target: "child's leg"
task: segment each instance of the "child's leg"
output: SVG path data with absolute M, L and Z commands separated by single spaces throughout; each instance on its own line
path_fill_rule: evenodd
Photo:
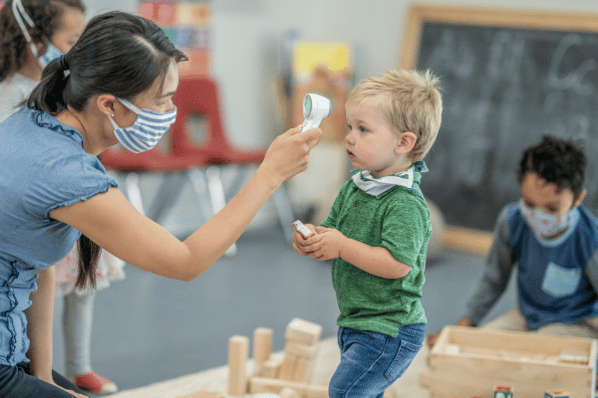
M 425 336 L 425 324 L 402 326 L 395 338 L 378 332 L 362 331 L 346 328 L 339 328 L 338 336 L 339 346 L 341 350 L 341 361 L 330 382 L 329 393 L 329 398 L 367 398 L 382 398 L 385 390 L 404 373 L 422 346 Z
M 66 375 L 71 378 L 86 373 L 91 372 L 90 355 L 91 333 L 92 326 L 93 308 L 95 293 L 91 293 L 80 296 L 73 292 L 65 297 L 64 301 L 63 324 L 66 354 Z

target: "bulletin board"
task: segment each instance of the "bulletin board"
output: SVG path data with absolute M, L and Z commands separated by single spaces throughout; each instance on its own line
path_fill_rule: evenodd
M 410 8 L 398 66 L 409 69 L 430 70 L 440 77 L 444 106 L 442 125 L 435 144 L 425 160 L 430 170 L 422 180 L 422 190 L 441 210 L 447 224 L 475 231 L 491 231 L 501 208 L 508 203 L 520 199 L 520 189 L 516 174 L 520 157 L 524 149 L 539 142 L 545 134 L 581 141 L 587 152 L 589 163 L 586 172 L 587 196 L 583 204 L 596 213 L 598 199 L 598 107 L 598 14 L 590 15 L 414 5 Z
M 191 75 L 210 75 L 210 24 L 212 13 L 210 2 L 202 1 L 174 1 L 163 0 L 161 1 L 142 1 L 138 3 L 138 14 L 152 21 L 161 27 L 169 38 L 179 50 L 183 51 L 189 60 L 179 64 L 179 72 L 180 76 Z
M 352 49 L 348 44 L 339 42 L 319 42 L 299 41 L 294 44 L 293 53 L 293 86 L 291 123 L 288 128 L 299 125 L 303 122 L 303 99 L 307 93 L 317 93 L 331 100 L 332 106 L 330 115 L 321 122 L 320 127 L 323 132 L 322 141 L 342 146 L 344 151 L 344 139 L 346 132 L 345 104 L 350 88 L 353 58 Z

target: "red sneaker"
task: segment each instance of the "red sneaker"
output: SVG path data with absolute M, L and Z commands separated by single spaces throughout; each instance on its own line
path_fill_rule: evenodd
M 78 387 L 82 389 L 99 395 L 110 394 L 118 391 L 117 386 L 111 381 L 100 376 L 93 371 L 88 373 L 81 375 L 75 377 L 74 384 Z

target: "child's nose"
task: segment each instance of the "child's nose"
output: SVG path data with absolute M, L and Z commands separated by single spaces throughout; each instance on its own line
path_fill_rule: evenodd
M 353 130 L 348 130 L 345 136 L 345 141 L 350 144 L 352 144 L 354 143 L 354 139 Z

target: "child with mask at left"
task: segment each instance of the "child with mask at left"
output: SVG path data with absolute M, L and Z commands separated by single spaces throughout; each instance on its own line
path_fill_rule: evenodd
M 16 111 L 22 101 L 26 99 L 40 80 L 44 68 L 49 62 L 70 50 L 79 38 L 86 25 L 85 8 L 81 0 L 10 0 L 5 3 L 0 12 L 0 122 Z M 82 291 L 75 288 L 78 270 L 78 251 L 76 245 L 68 256 L 56 264 L 56 297 L 64 297 L 63 326 L 66 354 L 66 374 L 79 388 L 99 394 L 113 393 L 117 391 L 117 385 L 92 371 L 90 360 L 90 340 L 95 292 L 91 290 Z M 124 279 L 124 273 L 114 257 L 107 253 L 102 253 L 97 270 L 97 289 L 107 287 L 110 280 Z

